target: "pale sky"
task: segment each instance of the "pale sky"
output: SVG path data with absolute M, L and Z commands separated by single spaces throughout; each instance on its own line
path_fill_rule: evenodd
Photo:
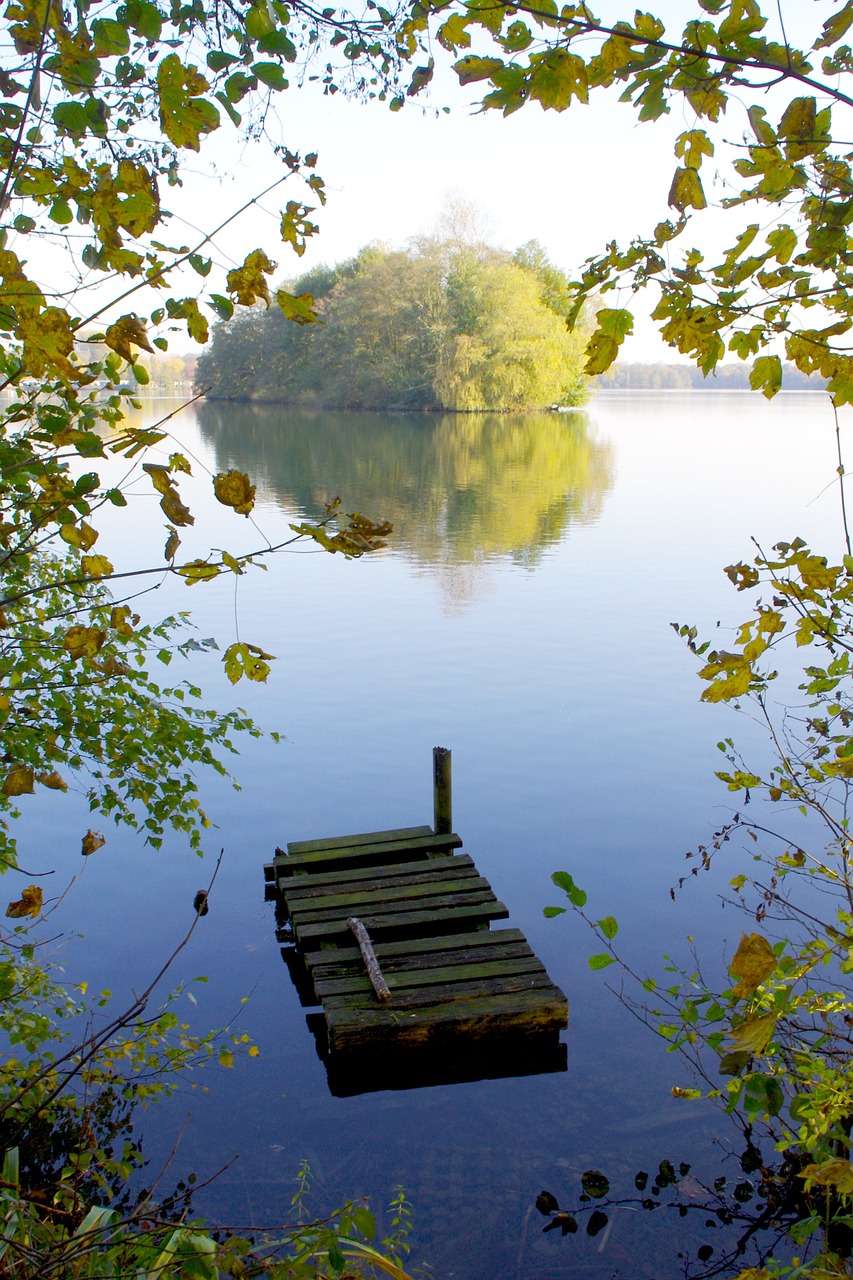
M 436 49 L 438 70 L 429 100 L 422 95 L 394 115 L 386 105 L 323 96 L 313 84 L 276 95 L 276 117 L 267 123 L 271 134 L 294 151 L 319 153 L 317 169 L 327 183 L 328 205 L 315 214 L 321 230 L 300 260 L 278 238 L 278 214 L 288 199 L 305 199 L 304 188 L 295 180 L 278 189 L 219 238 L 213 261 L 222 271 L 240 262 L 248 250 L 262 245 L 279 265 L 278 280 L 295 275 L 319 262 L 338 262 L 374 240 L 400 247 L 411 236 L 432 229 L 448 198 L 462 199 L 482 210 L 494 244 L 511 250 L 529 239 L 539 239 L 554 262 L 571 274 L 613 238 L 625 245 L 633 233 L 646 233 L 670 213 L 665 203 L 676 161 L 672 151 L 675 137 L 695 122 L 678 110 L 653 124 L 638 124 L 632 108 L 601 96 L 558 115 L 530 104 L 505 120 L 497 112 L 475 113 L 472 90 L 461 90 L 442 50 Z M 226 118 L 220 130 L 185 167 L 183 190 L 162 189 L 162 203 L 176 214 L 163 238 L 173 243 L 194 242 L 191 226 L 208 230 L 271 182 L 281 167 L 265 143 L 241 144 Z M 816 31 L 833 6 L 825 0 L 780 0 L 791 39 Z M 646 320 L 625 347 L 623 359 L 678 360 Z M 701 218 L 702 236 L 721 246 L 734 238 L 730 219 L 710 209 Z M 665 19 L 673 35 L 698 8 L 685 0 L 669 0 L 651 8 Z M 721 152 L 702 171 L 708 204 L 720 201 L 725 157 Z M 736 143 L 742 138 L 746 117 L 733 106 L 723 134 Z M 215 271 L 205 282 L 190 273 L 186 291 L 225 291 Z M 171 347 L 179 352 L 192 345 L 176 336 Z M 624 10 L 617 0 L 608 0 L 605 10 Z M 449 116 L 436 109 L 449 105 Z

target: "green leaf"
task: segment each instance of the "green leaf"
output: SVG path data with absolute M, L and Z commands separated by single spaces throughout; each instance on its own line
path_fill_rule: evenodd
M 91 29 L 95 44 L 95 51 L 100 55 L 119 56 L 126 53 L 131 45 L 126 28 L 119 22 L 113 19 L 105 18 L 95 18 L 91 25 Z
M 557 871 L 550 876 L 553 883 L 564 891 L 574 906 L 580 909 L 586 904 L 587 894 L 577 886 L 569 873 L 564 871 Z
M 618 925 L 616 920 L 611 916 L 606 916 L 598 921 L 597 924 L 605 938 L 611 940 L 618 934 Z
M 590 970 L 598 970 L 606 968 L 615 963 L 615 957 L 608 953 L 599 953 L 590 956 L 588 962 Z
M 275 90 L 280 91 L 288 88 L 288 82 L 280 65 L 272 62 L 254 62 L 252 69 L 254 74 L 262 83 Z

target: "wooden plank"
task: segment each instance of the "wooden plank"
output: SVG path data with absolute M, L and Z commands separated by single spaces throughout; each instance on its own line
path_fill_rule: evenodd
M 473 906 L 493 902 L 496 897 L 487 882 L 483 882 L 484 887 L 479 885 L 469 892 L 453 890 L 448 892 L 434 887 L 432 893 L 411 900 L 395 899 L 389 902 L 378 895 L 369 905 L 365 904 L 362 914 L 366 922 L 368 916 L 375 921 L 386 915 L 404 912 L 441 912 L 444 908 Z M 292 917 L 292 925 L 298 937 L 306 924 L 318 924 L 342 920 L 350 913 L 348 903 L 341 903 L 333 908 L 320 908 L 301 911 Z
M 370 911 L 395 909 L 409 902 L 416 906 L 420 899 L 479 892 L 494 896 L 488 881 L 481 877 L 464 874 L 459 877 L 438 877 L 434 873 L 413 881 L 395 882 L 390 886 L 369 887 L 300 898 L 294 901 L 286 897 L 287 906 L 294 920 L 322 918 L 322 913 L 332 912 L 358 915 Z
M 410 1010 L 449 1006 L 456 1002 L 508 996 L 527 991 L 555 991 L 554 985 L 543 968 L 538 972 L 493 978 L 484 977 L 439 988 L 431 987 L 395 991 L 391 1002 L 383 1005 L 389 1010 L 401 1014 Z M 379 1004 L 371 988 L 369 993 L 342 994 L 325 997 L 322 1002 L 324 1011 L 328 1014 L 334 1010 L 372 1011 Z
M 450 969 L 469 964 L 492 963 L 504 961 L 537 959 L 528 943 L 523 942 L 504 942 L 499 948 L 494 946 L 472 946 L 455 950 L 434 950 L 388 956 L 380 960 L 384 970 L 388 973 L 427 970 L 442 967 Z M 353 975 L 362 976 L 360 956 L 349 961 L 334 962 L 335 952 L 311 953 L 310 959 L 313 963 L 309 966 L 315 982 L 347 978 Z M 418 940 L 426 944 L 440 942 L 444 939 Z M 478 938 L 487 938 L 493 935 L 477 931 Z M 323 962 L 327 956 L 330 962 Z
M 471 947 L 482 948 L 499 947 L 505 944 L 521 943 L 528 947 L 529 954 L 533 954 L 522 932 L 512 927 L 486 932 L 480 930 L 452 933 L 445 936 L 378 943 L 375 947 L 377 956 L 383 964 L 390 963 L 396 958 L 405 958 L 444 951 L 462 952 Z M 353 945 L 331 951 L 313 952 L 305 956 L 305 962 L 309 969 L 315 972 L 331 965 L 343 964 L 360 959 L 359 949 Z
M 536 956 L 494 959 L 453 965 L 435 964 L 429 967 L 410 968 L 394 971 L 383 965 L 383 974 L 396 1002 L 396 993 L 420 987 L 436 987 L 449 988 L 456 984 L 482 979 L 512 979 L 521 975 L 540 974 L 547 977 L 544 967 Z M 373 986 L 363 966 L 359 970 L 343 976 L 313 979 L 316 996 L 325 1003 L 327 998 L 344 995 L 370 994 Z
M 329 870 L 350 865 L 361 865 L 380 864 L 392 853 L 396 862 L 427 857 L 431 854 L 442 853 L 461 846 L 463 842 L 458 835 L 438 836 L 431 833 L 412 838 L 405 838 L 389 843 L 378 842 L 328 847 L 275 859 L 279 879 L 315 868 Z
M 377 1005 L 369 1010 L 330 1009 L 326 1016 L 331 1051 L 336 1052 L 392 1041 L 400 1047 L 423 1045 L 449 1037 L 468 1037 L 473 1040 L 517 1030 L 537 1032 L 552 1028 L 563 1029 L 568 1023 L 568 1005 L 564 994 L 557 988 L 515 993 L 410 1010 L 400 1013 Z
M 377 886 L 402 880 L 436 876 L 437 870 L 434 860 L 418 860 L 400 863 L 358 868 L 345 868 L 324 872 L 314 872 L 285 879 L 281 891 L 289 900 L 297 901 L 335 885 L 352 886 L 375 882 Z M 447 868 L 454 876 L 465 873 L 478 874 L 472 858 L 465 854 L 455 854 L 447 859 Z
M 412 827 L 316 839 L 312 840 L 289 842 L 287 848 L 289 854 L 300 854 L 325 849 L 349 848 L 361 844 L 374 844 L 432 835 L 432 828 L 426 825 Z
M 475 922 L 483 922 L 508 917 L 509 912 L 501 901 L 459 906 L 458 902 L 453 908 L 431 909 L 394 913 L 383 916 L 372 915 L 363 917 L 364 924 L 374 936 L 405 935 L 424 938 L 471 926 Z M 344 919 L 339 918 L 300 926 L 296 932 L 299 943 L 306 949 L 316 949 L 327 943 L 348 942 L 348 931 Z M 377 956 L 382 954 L 377 947 Z

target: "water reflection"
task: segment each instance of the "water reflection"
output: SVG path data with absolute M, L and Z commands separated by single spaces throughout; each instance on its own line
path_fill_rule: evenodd
M 615 479 L 612 446 L 595 438 L 583 413 L 514 415 L 480 414 L 416 415 L 294 411 L 267 407 L 203 404 L 197 417 L 203 437 L 215 449 L 217 469 L 235 466 L 249 470 L 261 494 L 291 511 L 314 514 L 325 501 L 338 494 L 370 515 L 393 521 L 395 550 L 433 568 L 463 568 L 505 557 L 528 568 L 535 566 L 546 549 L 559 543 L 570 525 L 595 523 Z M 470 576 L 463 573 L 456 587 L 465 596 L 475 590 Z

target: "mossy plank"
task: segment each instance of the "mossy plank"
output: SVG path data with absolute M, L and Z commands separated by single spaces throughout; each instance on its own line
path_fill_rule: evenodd
M 387 843 L 395 841 L 433 835 L 432 828 L 427 825 L 420 825 L 411 827 L 315 839 L 311 840 L 290 842 L 287 847 L 288 854 L 301 854 L 326 849 L 350 848 L 357 845 Z
M 455 950 L 432 950 L 415 953 L 407 952 L 397 955 L 377 957 L 387 974 L 409 971 L 428 970 L 440 967 L 452 969 L 462 965 L 515 960 L 537 960 L 530 946 L 525 941 L 515 942 L 504 942 L 499 948 L 495 946 L 472 946 Z M 349 961 L 335 961 L 335 953 L 325 952 L 322 955 L 313 952 L 310 959 L 317 962 L 309 967 L 315 981 L 324 981 L 363 975 L 360 955 Z M 490 937 L 490 934 L 478 933 L 478 938 Z M 428 939 L 423 942 L 436 942 L 440 939 Z
M 374 945 L 376 953 L 382 963 L 392 963 L 401 958 L 404 963 L 411 957 L 414 961 L 418 956 L 449 952 L 463 954 L 471 948 L 488 949 L 514 944 L 524 944 L 529 954 L 533 954 L 522 932 L 513 928 L 504 928 L 485 933 L 479 930 L 453 933 L 440 937 L 381 942 Z M 346 946 L 331 951 L 313 952 L 305 956 L 305 962 L 309 969 L 315 972 L 328 966 L 360 961 L 360 952 L 357 946 Z
M 385 915 L 375 914 L 363 917 L 362 921 L 374 939 L 391 936 L 428 937 L 472 927 L 480 923 L 487 924 L 490 920 L 505 918 L 510 914 L 505 905 L 497 900 L 462 905 L 457 897 L 453 907 L 438 908 L 425 906 L 418 910 L 396 912 Z M 295 930 L 298 942 L 307 950 L 338 942 L 346 943 L 351 936 L 344 919 L 335 919 L 299 925 Z
M 456 834 L 438 836 L 430 833 L 410 838 L 401 838 L 392 842 L 368 842 L 352 845 L 342 844 L 276 858 L 275 863 L 279 879 L 305 871 L 316 870 L 332 870 L 349 866 L 381 865 L 392 857 L 394 862 L 427 858 L 435 852 L 445 853 L 462 845 L 462 839 Z
M 354 901 L 350 899 L 337 900 L 335 906 L 319 906 L 294 913 L 290 916 L 297 935 L 305 924 L 319 924 L 325 920 L 346 920 L 347 915 L 359 914 L 376 919 L 380 916 L 408 911 L 440 911 L 447 906 L 472 906 L 494 901 L 494 894 L 488 881 L 479 880 L 456 886 L 433 882 L 429 892 L 410 899 L 393 897 L 388 899 L 382 895 L 364 895 L 366 901 Z
M 416 904 L 419 899 L 470 893 L 486 892 L 492 894 L 491 886 L 485 878 L 464 874 L 459 877 L 437 876 L 433 873 L 422 878 L 393 883 L 387 886 L 367 886 L 311 897 L 292 900 L 286 894 L 286 903 L 293 919 L 317 917 L 317 913 L 332 912 L 359 915 L 363 912 L 392 909 L 397 905 L 408 902 Z
M 441 987 L 423 987 L 394 991 L 392 998 L 383 1007 L 397 1012 L 438 1006 L 445 1007 L 461 1001 L 468 1002 L 477 999 L 511 995 L 527 991 L 554 990 L 554 985 L 543 968 L 538 972 L 474 978 L 467 982 L 451 983 Z M 347 1009 L 355 1011 L 371 1010 L 379 1005 L 372 990 L 368 992 L 344 993 L 324 997 L 322 1001 L 324 1011 L 327 1015 L 334 1010 Z
M 559 988 L 555 988 L 514 993 L 402 1011 L 377 1006 L 369 1009 L 330 1009 L 326 1015 L 330 1049 L 333 1053 L 392 1041 L 399 1047 L 425 1045 L 464 1037 L 473 1041 L 523 1029 L 529 1032 L 566 1028 L 568 1021 L 568 1003 Z
M 355 868 L 345 868 L 329 871 L 306 874 L 283 879 L 282 891 L 290 901 L 317 894 L 322 890 L 336 885 L 353 886 L 374 882 L 378 885 L 395 881 L 436 875 L 435 863 L 420 859 L 394 864 Z M 455 854 L 447 862 L 454 875 L 465 874 L 478 875 L 472 858 L 465 854 Z
M 523 975 L 539 974 L 546 976 L 544 967 L 536 956 L 506 956 L 498 958 L 448 965 L 437 963 L 434 956 L 432 965 L 415 968 L 411 966 L 394 970 L 386 963 L 382 964 L 383 973 L 395 1000 L 397 993 L 420 987 L 445 987 L 480 979 L 510 979 Z M 334 977 L 314 977 L 314 991 L 324 1003 L 328 997 L 347 995 L 371 994 L 373 987 L 362 965 L 361 971 Z

